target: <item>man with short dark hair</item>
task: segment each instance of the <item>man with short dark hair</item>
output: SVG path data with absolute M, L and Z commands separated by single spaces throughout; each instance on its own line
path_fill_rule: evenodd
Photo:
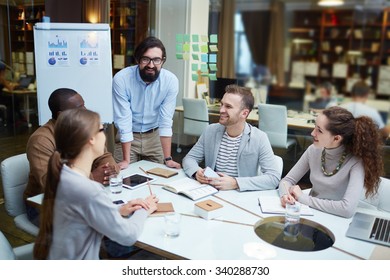
M 52 118 L 45 124 L 37 129 L 30 137 L 27 143 L 26 151 L 30 166 L 30 170 L 28 182 L 24 194 L 25 201 L 30 197 L 43 193 L 45 188 L 48 163 L 51 156 L 54 152 L 56 148 L 54 136 L 54 128 L 56 120 L 62 111 L 75 108 L 85 108 L 84 101 L 80 94 L 73 90 L 68 88 L 58 88 L 49 96 L 48 104 L 52 114 Z M 93 169 L 91 172 L 92 179 L 103 184 L 107 184 L 109 175 L 120 171 L 119 167 L 110 153 L 106 151 L 104 154 L 96 159 L 93 164 Z M 35 208 L 26 203 L 27 215 L 30 221 L 39 226 L 39 211 Z
M 114 121 L 119 133 L 123 158 L 119 164 L 122 169 L 126 168 L 130 163 L 143 159 L 149 160 L 155 162 L 164 163 L 169 167 L 180 168 L 180 164 L 174 161 L 171 156 L 172 125 L 178 91 L 178 79 L 174 74 L 162 67 L 166 59 L 166 52 L 163 43 L 158 39 L 154 37 L 148 37 L 136 47 L 134 55 L 137 65 L 124 68 L 115 75 L 113 81 L 113 93 Z
M 219 123 L 209 125 L 202 134 L 198 141 L 183 160 L 183 168 L 188 177 L 192 177 L 201 183 L 213 185 L 217 189 L 222 190 L 237 189 L 241 191 L 252 190 L 267 190 L 276 188 L 281 177 L 271 145 L 266 134 L 257 128 L 252 126 L 245 121 L 253 108 L 254 100 L 252 93 L 249 89 L 233 85 L 227 86 L 223 97 L 221 103 Z M 201 168 L 198 164 L 204 160 L 205 166 L 215 170 L 220 177 L 216 178 L 208 178 L 205 174 L 205 169 Z M 259 175 L 259 169 L 262 173 Z

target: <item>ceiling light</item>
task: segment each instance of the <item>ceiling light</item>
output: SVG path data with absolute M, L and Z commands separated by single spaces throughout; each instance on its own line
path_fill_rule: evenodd
M 344 4 L 344 1 L 342 0 L 319 0 L 318 3 L 319 6 L 328 6 L 326 7 L 335 6 L 339 6 Z

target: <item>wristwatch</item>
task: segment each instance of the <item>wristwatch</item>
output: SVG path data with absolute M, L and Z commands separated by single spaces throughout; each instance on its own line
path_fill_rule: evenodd
M 170 156 L 165 158 L 164 159 L 164 163 L 166 163 L 168 161 L 172 160 L 172 157 Z

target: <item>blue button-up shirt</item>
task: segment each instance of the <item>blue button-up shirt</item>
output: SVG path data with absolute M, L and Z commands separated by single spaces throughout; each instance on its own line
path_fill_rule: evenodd
M 178 92 L 178 80 L 176 76 L 168 70 L 161 68 L 160 74 L 157 80 L 147 85 L 141 78 L 138 65 L 125 68 L 118 72 L 113 79 L 113 100 L 114 122 L 120 133 L 120 139 L 121 143 L 133 141 L 133 132 L 145 132 L 151 129 L 159 127 L 159 136 L 172 136 L 172 130 L 173 116 L 176 104 L 176 99 Z

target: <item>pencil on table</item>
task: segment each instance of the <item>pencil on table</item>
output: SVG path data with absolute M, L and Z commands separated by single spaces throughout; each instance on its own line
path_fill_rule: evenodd
M 148 172 L 146 171 L 141 167 L 138 168 L 147 175 L 148 175 Z

